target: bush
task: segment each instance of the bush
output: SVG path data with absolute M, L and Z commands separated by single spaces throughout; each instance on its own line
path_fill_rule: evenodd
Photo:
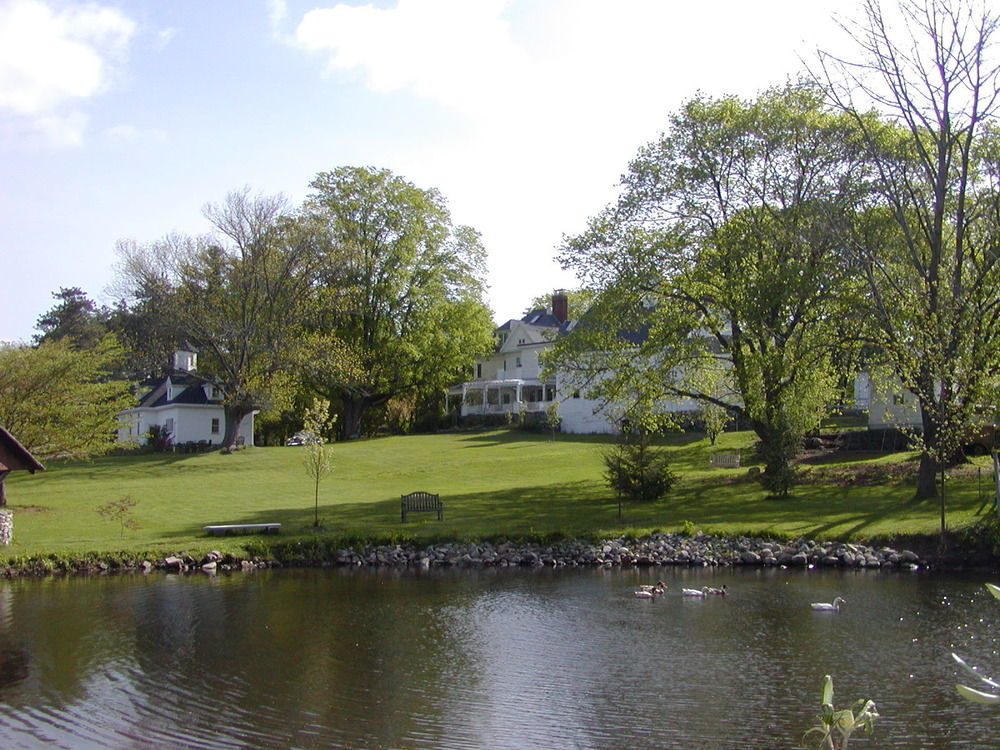
M 165 426 L 151 423 L 145 436 L 147 440 L 147 445 L 155 452 L 166 452 L 170 450 L 172 446 L 172 434 Z
M 645 502 L 662 498 L 671 490 L 676 481 L 676 475 L 669 469 L 667 452 L 650 444 L 649 436 L 646 432 L 631 436 L 623 433 L 623 440 L 607 452 L 603 458 L 606 469 L 604 476 L 608 484 L 620 497 L 632 501 Z

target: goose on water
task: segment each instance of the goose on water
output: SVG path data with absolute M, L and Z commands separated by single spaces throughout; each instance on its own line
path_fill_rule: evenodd
M 644 591 L 655 591 L 661 593 L 668 588 L 666 584 L 660 579 L 655 585 L 649 585 L 647 584 L 639 585 L 638 589 Z
M 656 585 L 640 585 L 639 589 L 634 592 L 634 596 L 638 598 L 653 598 L 658 595 L 665 593 L 667 586 L 662 581 L 658 581 Z
M 816 602 L 810 605 L 813 610 L 830 611 L 839 611 L 841 605 L 846 603 L 846 600 L 839 596 L 834 599 L 832 603 Z
M 697 597 L 705 597 L 708 592 L 708 587 L 703 587 L 702 589 L 698 589 L 682 588 L 682 595 L 686 596 Z
M 727 592 L 726 584 L 722 584 L 721 588 L 707 587 L 706 594 L 711 595 L 716 595 L 725 596 Z

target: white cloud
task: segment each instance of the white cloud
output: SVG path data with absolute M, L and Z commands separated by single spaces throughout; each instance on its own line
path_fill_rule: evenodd
M 137 142 L 143 140 L 161 142 L 166 140 L 167 136 L 166 132 L 160 129 L 142 129 L 130 124 L 120 124 L 109 128 L 105 131 L 105 135 L 111 140 L 123 142 Z
M 167 47 L 176 35 L 177 31 L 174 27 L 168 27 L 161 30 L 156 33 L 156 49 L 161 50 L 161 51 Z
M 525 273 L 540 284 L 559 273 L 549 259 L 562 234 L 581 231 L 585 219 L 613 197 L 615 182 L 638 147 L 665 127 L 667 115 L 698 90 L 749 96 L 796 73 L 803 36 L 829 20 L 830 8 L 843 0 L 684 3 L 656 0 L 400 0 L 393 9 L 337 4 L 305 13 L 295 31 L 294 42 L 302 49 L 324 56 L 329 72 L 357 71 L 371 90 L 388 94 L 405 89 L 459 113 L 465 118 L 464 136 L 432 151 L 414 152 L 396 167 L 418 183 L 438 186 L 449 197 L 456 219 L 478 226 L 491 250 L 494 306 L 513 312 L 526 301 L 510 302 L 545 289 L 524 290 Z
M 281 24 L 287 16 L 287 3 L 283 0 L 267 0 L 267 6 L 269 19 L 272 29 L 276 30 Z
M 70 5 L 56 12 L 41 0 L 12 0 L 0 8 L 0 108 L 33 120 L 38 129 L 52 136 L 54 145 L 78 145 L 81 139 L 86 118 L 77 112 L 66 113 L 65 109 L 104 91 L 114 71 L 114 63 L 122 58 L 136 25 L 117 9 L 90 4 Z
M 35 127 L 45 138 L 50 145 L 57 147 L 76 147 L 82 145 L 84 132 L 88 122 L 88 117 L 80 112 L 72 112 L 65 114 L 42 116 L 36 117 L 34 121 Z
M 409 87 L 421 95 L 469 114 L 481 115 L 515 94 L 517 84 L 523 82 L 530 71 L 528 58 L 511 38 L 508 26 L 501 16 L 508 0 L 399 0 L 398 6 L 387 11 L 367 5 L 354 7 L 341 5 L 307 12 L 295 31 L 295 39 L 304 49 L 326 53 L 330 69 L 364 69 L 372 89 L 381 92 L 390 92 Z

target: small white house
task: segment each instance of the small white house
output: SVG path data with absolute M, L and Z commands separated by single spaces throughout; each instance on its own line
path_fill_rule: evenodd
M 139 399 L 137 406 L 124 410 L 117 415 L 119 443 L 143 443 L 152 425 L 162 426 L 169 434 L 171 443 L 206 442 L 212 444 L 221 444 L 225 433 L 225 413 L 222 405 L 223 393 L 211 379 L 196 373 L 197 353 L 189 350 L 179 350 L 174 353 L 173 367 L 165 376 L 143 382 L 144 393 Z M 248 414 L 243 420 L 237 431 L 237 439 L 241 438 L 244 445 L 253 445 L 254 414 Z
M 855 376 L 854 388 L 856 405 L 860 408 L 868 408 L 868 429 L 907 428 L 922 428 L 922 412 L 916 396 L 911 391 L 907 390 L 896 377 L 883 382 L 874 382 L 870 374 L 863 370 Z

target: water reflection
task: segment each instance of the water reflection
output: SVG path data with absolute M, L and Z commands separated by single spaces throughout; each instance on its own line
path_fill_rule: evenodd
M 955 649 L 981 665 L 997 664 L 996 603 L 981 589 L 982 578 L 847 572 L 688 570 L 609 571 L 269 571 L 212 578 L 162 576 L 2 582 L 0 588 L 0 746 L 6 748 L 258 747 L 541 748 L 791 748 L 817 712 L 821 675 L 832 674 L 840 703 L 872 696 L 882 714 L 875 741 L 858 747 L 902 748 L 993 747 L 988 709 L 964 703 L 954 694 L 955 670 L 947 652 Z M 632 588 L 660 577 L 671 586 L 666 595 L 652 601 L 632 598 Z M 681 598 L 680 588 L 726 584 L 729 597 Z M 812 612 L 807 603 L 841 595 L 849 602 L 840 613 Z

